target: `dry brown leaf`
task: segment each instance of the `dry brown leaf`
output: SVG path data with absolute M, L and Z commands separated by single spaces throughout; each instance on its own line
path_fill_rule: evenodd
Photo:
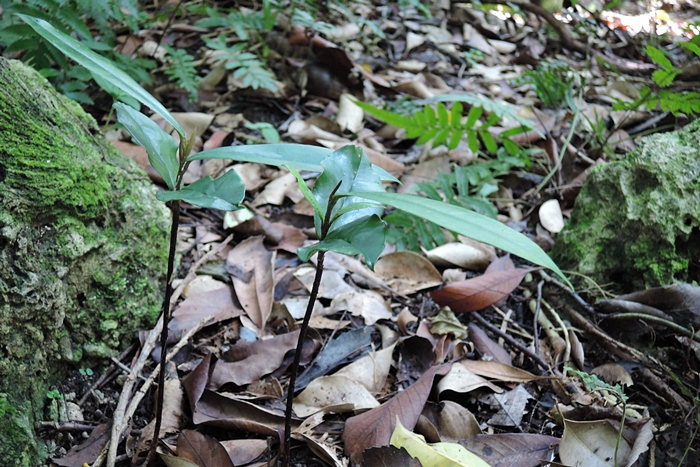
M 540 460 L 549 461 L 553 458 L 556 448 L 559 443 L 559 438 L 536 434 L 492 434 L 490 435 L 479 435 L 471 439 L 460 441 L 459 443 L 494 467 L 531 467 L 540 464 Z
M 227 319 L 231 319 L 243 315 L 243 309 L 235 303 L 232 294 L 231 288 L 227 286 L 226 287 L 217 289 L 207 292 L 189 295 L 178 307 L 173 313 L 172 318 L 168 325 L 170 339 L 176 341 L 188 331 L 196 326 L 202 321 L 209 316 L 213 316 L 214 318 L 210 325 Z
M 384 446 L 388 445 L 398 418 L 407 429 L 413 429 L 418 419 L 431 390 L 434 377 L 438 375 L 444 375 L 450 370 L 451 364 L 435 366 L 426 371 L 416 383 L 378 407 L 357 416 L 349 418 L 346 422 L 342 438 L 345 446 L 345 450 L 353 464 L 361 464 L 364 450 L 371 447 Z
M 262 237 L 252 237 L 241 242 L 229 252 L 226 265 L 227 271 L 231 277 L 238 300 L 248 316 L 258 328 L 263 329 L 271 312 L 274 292 L 274 282 L 273 277 L 275 252 L 269 250 L 264 246 Z
M 527 273 L 535 268 L 515 268 L 509 257 L 505 256 L 494 261 L 483 275 L 463 281 L 453 283 L 439 290 L 431 292 L 431 296 L 440 306 L 448 306 L 455 312 L 467 312 L 481 310 L 506 298 L 520 283 Z
M 282 365 L 285 355 L 296 347 L 299 331 L 294 331 L 268 339 L 251 342 L 243 340 L 239 340 L 226 352 L 222 355 L 222 359 L 216 363 L 212 372 L 208 388 L 215 390 L 227 383 L 233 383 L 239 386 L 249 384 L 276 370 Z M 314 344 L 309 341 L 310 346 Z
M 427 258 L 437 267 L 453 267 L 457 266 L 466 269 L 480 271 L 485 270 L 493 258 L 485 249 L 478 248 L 469 244 L 455 242 L 447 243 L 425 252 Z
M 365 325 L 371 325 L 382 319 L 389 319 L 393 316 L 391 309 L 382 296 L 376 292 L 365 290 L 359 291 L 351 291 L 342 293 L 333 298 L 330 307 L 331 312 L 349 311 L 354 316 L 361 316 L 364 320 Z
M 393 352 L 395 345 L 379 351 L 373 351 L 369 354 L 344 367 L 333 375 L 347 377 L 351 380 L 363 385 L 371 394 L 377 394 L 383 390 L 393 361 Z
M 268 447 L 268 441 L 261 439 L 238 439 L 236 440 L 229 440 L 221 441 L 221 445 L 225 448 L 230 458 L 234 465 L 245 465 L 254 461 L 264 454 Z
M 178 458 L 186 459 L 201 467 L 235 467 L 224 447 L 214 438 L 194 430 L 183 430 L 178 437 L 177 442 L 177 450 Z
M 440 273 L 431 262 L 424 257 L 412 251 L 406 250 L 402 251 L 390 253 L 379 258 L 376 264 L 375 269 L 376 274 L 380 276 L 392 290 L 403 295 L 408 295 L 418 291 L 437 286 L 442 284 L 442 279 Z
M 463 440 L 470 439 L 482 433 L 479 423 L 474 416 L 468 409 L 457 403 L 452 401 L 442 401 L 438 404 L 432 403 L 427 404 L 422 413 L 426 423 L 430 423 L 438 436 L 438 438 L 429 442 L 448 442 L 456 440 Z
M 55 464 L 62 467 L 82 467 L 87 463 L 92 463 L 99 455 L 102 450 L 110 440 L 111 432 L 111 420 L 110 422 L 101 424 L 94 428 L 88 439 L 78 445 L 73 446 L 67 454 L 61 458 L 52 458 L 51 461 Z
M 333 375 L 319 377 L 312 381 L 308 385 L 293 401 L 294 413 L 303 418 L 331 406 L 336 407 L 343 406 L 343 410 L 329 410 L 329 412 L 339 413 L 373 408 L 380 405 L 363 385 L 345 376 L 339 375 Z
M 449 373 L 438 383 L 437 390 L 440 397 L 444 398 L 448 395 L 443 393 L 449 391 L 461 394 L 466 394 L 480 388 L 487 388 L 497 393 L 503 392 L 503 389 L 491 383 L 482 377 L 475 374 L 463 366 L 460 362 L 456 362 L 452 367 Z
M 510 366 L 512 363 L 509 353 L 504 348 L 494 341 L 477 325 L 473 323 L 469 323 L 468 328 L 468 338 L 482 355 L 486 357 L 491 357 L 494 361 L 502 363 Z
M 231 430 L 235 430 L 277 437 L 284 428 L 285 422 L 284 416 L 280 413 L 272 412 L 245 401 L 240 400 L 207 390 L 205 390 L 196 406 L 192 418 L 193 424 L 211 426 Z M 291 421 L 294 430 L 299 426 L 299 420 L 295 418 Z
M 463 366 L 475 374 L 505 382 L 510 382 L 525 383 L 538 380 L 551 379 L 551 376 L 538 376 L 523 370 L 514 367 L 510 365 L 495 361 L 473 360 L 465 360 L 458 362 Z

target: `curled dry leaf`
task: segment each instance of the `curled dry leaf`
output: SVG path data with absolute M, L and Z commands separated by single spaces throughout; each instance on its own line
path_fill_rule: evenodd
M 383 390 L 393 361 L 392 355 L 395 345 L 379 351 L 374 351 L 350 364 L 335 373 L 336 376 L 344 376 L 362 385 L 372 394 L 377 394 Z
M 442 284 L 442 279 L 439 272 L 428 259 L 412 251 L 406 250 L 402 251 L 390 253 L 379 258 L 375 266 L 375 271 L 386 283 L 393 291 L 403 295 L 407 295 Z
M 446 400 L 439 403 L 440 404 L 430 403 L 426 404 L 422 414 L 426 423 L 430 423 L 439 437 L 438 440 L 443 441 L 464 440 L 472 438 L 482 433 L 479 423 L 474 416 L 468 409 L 453 401 Z
M 510 382 L 525 383 L 538 380 L 551 379 L 551 376 L 538 376 L 521 369 L 516 368 L 510 365 L 495 361 L 473 360 L 465 360 L 460 361 L 460 364 L 475 374 L 505 382 Z
M 460 394 L 466 394 L 480 388 L 487 388 L 497 393 L 503 392 L 503 390 L 482 377 L 473 373 L 463 366 L 460 362 L 453 364 L 449 373 L 438 383 L 437 388 L 438 393 L 441 399 L 446 397 L 449 394 L 443 394 L 449 391 Z
M 240 316 L 244 313 L 243 309 L 234 301 L 231 288 L 227 285 L 224 287 L 201 293 L 189 295 L 174 311 L 171 320 L 168 325 L 170 340 L 176 341 L 187 332 L 209 316 L 214 316 L 214 320 L 209 323 L 213 324 L 227 319 L 231 319 Z
M 225 448 L 230 458 L 234 465 L 245 465 L 254 461 L 264 454 L 268 447 L 268 441 L 263 439 L 237 439 L 235 440 L 230 440 L 220 441 L 221 445 Z
M 457 266 L 466 269 L 478 271 L 484 270 L 492 260 L 493 256 L 483 248 L 479 248 L 471 244 L 452 242 L 437 247 L 425 253 L 428 259 L 437 267 L 453 267 Z
M 361 464 L 364 450 L 371 447 L 384 446 L 388 445 L 398 420 L 406 427 L 414 427 L 429 396 L 435 376 L 445 374 L 450 370 L 451 364 L 435 366 L 426 371 L 416 383 L 378 407 L 364 413 L 348 419 L 342 436 L 346 452 L 353 464 Z
M 608 420 L 590 421 L 581 422 L 564 419 L 564 433 L 560 442 L 559 453 L 562 462 L 569 465 L 574 465 L 582 459 L 586 459 L 586 465 L 592 467 L 612 467 L 616 465 L 624 465 L 631 452 L 631 448 L 624 436 L 621 438 L 617 452 L 617 458 L 615 458 L 616 446 L 618 438 L 618 431 Z

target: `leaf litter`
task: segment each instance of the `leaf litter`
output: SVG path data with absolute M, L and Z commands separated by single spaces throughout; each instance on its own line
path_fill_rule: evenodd
M 531 466 L 556 459 L 566 464 L 613 465 L 616 450 L 619 465 L 641 465 L 649 459 L 652 435 L 677 463 L 694 440 L 685 421 L 695 403 L 688 391 L 687 368 L 644 358 L 634 337 L 618 343 L 619 335 L 634 333 L 620 313 L 640 311 L 684 326 L 696 323 L 697 287 L 675 286 L 618 297 L 598 304 L 608 326 L 603 329 L 551 296 L 583 301 L 522 262 L 443 232 L 446 243 L 418 252 L 386 250 L 372 272 L 359 260 L 339 257 L 325 273 L 312 324 L 316 328 L 304 342 L 303 367 L 295 400 L 294 439 L 308 450 L 297 449 L 297 463 L 306 465 L 319 459 L 330 465 L 416 465 L 416 459 L 433 459 L 436 443 L 457 443 L 490 466 Z M 552 245 L 583 181 L 594 166 L 612 157 L 596 144 L 595 122 L 608 120 L 617 126 L 606 149 L 621 154 L 634 148 L 634 125 L 650 117 L 648 112 L 617 114 L 603 96 L 636 94 L 627 80 L 588 73 L 592 94 L 580 103 L 586 124 L 572 128 L 572 116 L 564 109 L 539 109 L 533 87 L 516 80 L 555 48 L 557 59 L 585 75 L 570 35 L 562 34 L 563 49 L 541 26 L 550 19 L 530 12 L 507 19 L 487 9 L 438 2 L 430 7 L 437 23 L 410 7 L 375 9 L 388 17 L 381 21 L 358 3 L 355 14 L 394 39 L 372 44 L 373 33 L 361 30 L 327 40 L 299 26 L 271 41 L 271 52 L 285 58 L 274 71 L 282 76 L 295 66 L 296 83 L 285 85 L 287 94 L 248 89 L 244 91 L 264 104 L 263 118 L 253 118 L 251 110 L 211 96 L 213 92 L 242 97 L 241 81 L 211 78 L 190 112 L 174 113 L 179 124 L 197 131 L 196 148 L 262 141 L 262 136 L 244 125 L 269 120 L 288 141 L 310 143 L 335 149 L 350 143 L 363 147 L 372 162 L 402 180 L 401 191 L 434 189 L 442 174 L 489 160 L 462 143 L 456 148 L 413 144 L 402 129 L 392 128 L 363 113 L 350 97 L 388 102 L 398 95 L 426 99 L 459 91 L 510 103 L 515 112 L 535 122 L 534 130 L 513 136 L 513 141 L 542 149 L 531 157 L 545 170 L 511 168 L 486 184 L 473 173 L 469 182 L 482 191 L 469 193 L 478 211 L 492 188 L 498 217 L 530 235 L 539 245 Z M 181 276 L 216 277 L 215 288 L 189 292 L 176 306 L 169 326 L 173 342 L 188 338 L 169 366 L 178 365 L 165 387 L 167 406 L 160 457 L 167 466 L 259 465 L 276 462 L 283 419 L 282 395 L 315 267 L 296 260 L 295 251 L 315 236 L 309 212 L 292 174 L 256 164 L 209 160 L 192 164 L 186 183 L 236 169 L 248 188 L 247 215 L 183 207 Z M 94 461 L 109 441 L 109 423 L 83 430 L 92 433 L 82 445 L 68 441 L 71 451 L 53 459 L 57 465 L 70 466 Z M 601 27 L 591 38 L 598 53 L 629 71 L 649 64 L 615 56 L 610 44 L 632 16 L 619 15 L 615 27 Z M 122 448 L 123 465 L 141 462 L 152 416 L 144 410 L 127 423 L 134 428 Z M 94 422 L 110 420 L 108 403 L 94 395 L 110 386 L 83 378 L 71 383 L 87 395 L 85 409 L 91 408 Z M 567 364 L 597 375 L 610 384 L 621 382 L 631 401 L 623 408 L 607 388 L 592 388 L 563 369 Z M 146 154 L 122 137 L 113 144 L 143 167 L 157 185 L 165 183 L 150 166 Z M 685 355 L 684 348 L 700 348 L 691 336 L 679 336 L 665 348 L 673 355 Z M 465 277 L 439 289 L 447 267 Z M 559 196 L 538 186 L 551 173 Z M 161 95 L 176 109 L 181 101 L 175 93 Z M 533 326 L 533 310 L 549 322 Z M 115 365 L 103 372 L 114 380 L 120 369 Z M 224 251 L 199 264 L 219 244 Z M 234 232 L 233 246 L 220 239 Z M 420 232 L 434 242 L 435 232 Z M 477 316 L 493 325 L 485 329 Z M 560 136 L 575 133 L 570 143 Z

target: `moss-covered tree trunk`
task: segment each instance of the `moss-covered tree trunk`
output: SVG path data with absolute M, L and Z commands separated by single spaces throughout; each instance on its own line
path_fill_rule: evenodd
M 105 141 L 94 120 L 75 103 L 57 94 L 39 74 L 21 63 L 0 58 L 0 257 L 0 465 L 28 466 L 37 464 L 47 452 L 33 431 L 34 421 L 44 418 L 46 392 L 71 364 L 77 364 L 88 357 L 106 357 L 130 342 L 139 326 L 150 324 L 159 312 L 161 288 L 166 257 L 167 210 L 155 199 L 153 187 L 142 171 Z

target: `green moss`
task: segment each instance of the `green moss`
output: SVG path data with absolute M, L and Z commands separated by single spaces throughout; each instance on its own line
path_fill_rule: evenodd
M 620 161 L 598 166 L 590 174 L 576 202 L 571 221 L 557 239 L 553 253 L 560 266 L 591 276 L 600 283 L 614 283 L 624 290 L 636 290 L 669 284 L 675 281 L 689 282 L 700 281 L 700 270 L 696 267 L 700 259 L 700 120 L 673 134 L 655 135 L 642 139 L 637 149 Z
M 160 310 L 167 251 L 168 211 L 155 198 L 155 189 L 138 167 L 116 151 L 100 134 L 96 123 L 74 103 L 55 93 L 44 79 L 25 65 L 0 58 L 0 170 L 5 176 L 0 182 L 0 391 L 14 407 L 37 407 L 40 414 L 48 381 L 61 377 L 67 365 L 76 363 L 85 355 L 104 358 L 113 355 L 132 341 L 139 327 L 149 327 Z M 27 440 L 23 445 L 41 456 L 41 451 L 31 433 L 34 409 L 26 414 L 29 430 L 12 431 L 12 426 L 24 427 L 21 421 L 0 425 L 0 451 L 6 436 L 23 433 Z M 0 452 L 0 460 L 15 458 L 3 456 L 8 450 Z

